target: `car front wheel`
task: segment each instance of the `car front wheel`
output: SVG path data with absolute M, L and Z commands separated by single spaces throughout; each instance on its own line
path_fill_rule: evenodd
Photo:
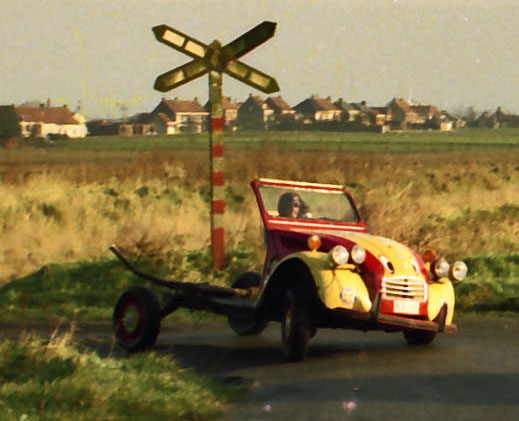
M 282 312 L 281 328 L 282 344 L 285 357 L 292 361 L 302 361 L 306 357 L 308 349 L 308 343 L 311 336 L 311 332 L 308 314 L 298 294 L 294 290 L 288 289 L 285 294 Z
M 113 312 L 113 327 L 117 344 L 130 353 L 142 351 L 150 348 L 154 345 L 160 330 L 161 318 L 161 312 L 160 307 L 155 296 L 151 290 L 147 288 L 135 286 L 128 289 L 119 297 Z

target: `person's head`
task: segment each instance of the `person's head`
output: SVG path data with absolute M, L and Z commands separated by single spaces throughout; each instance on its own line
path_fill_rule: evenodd
M 302 216 L 306 211 L 306 207 L 302 199 L 297 193 L 293 192 L 288 192 L 281 195 L 278 204 L 278 210 L 279 216 L 293 218 L 297 218 Z

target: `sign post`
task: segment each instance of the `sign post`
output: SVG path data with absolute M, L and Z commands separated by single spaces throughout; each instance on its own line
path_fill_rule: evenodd
M 238 60 L 238 59 L 269 39 L 274 35 L 276 23 L 265 21 L 223 47 L 216 39 L 209 46 L 166 25 L 159 25 L 152 29 L 158 41 L 183 53 L 193 58 L 192 61 L 160 75 L 156 78 L 154 89 L 165 92 L 189 82 L 208 73 L 209 77 L 210 131 L 210 174 L 211 196 L 211 240 L 213 264 L 215 269 L 220 270 L 224 268 L 225 262 L 225 240 L 223 219 L 225 211 L 224 189 L 225 185 L 224 170 L 224 146 L 223 142 L 224 114 L 222 102 L 222 78 L 223 72 L 240 81 L 265 93 L 271 93 L 279 91 L 279 86 L 274 78 Z

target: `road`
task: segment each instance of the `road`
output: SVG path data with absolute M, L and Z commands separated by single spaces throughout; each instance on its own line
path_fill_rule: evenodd
M 401 334 L 367 333 L 341 330 L 323 329 L 312 339 L 308 358 L 302 363 L 288 363 L 281 357 L 279 323 L 273 323 L 260 335 L 252 337 L 239 337 L 233 334 L 225 323 L 217 321 L 178 325 L 168 323 L 163 329 L 156 345 L 157 352 L 173 356 L 181 365 L 223 382 L 239 385 L 245 389 L 244 400 L 223 417 L 220 421 L 267 420 L 443 420 L 511 420 L 519 417 L 519 316 L 478 316 L 464 315 L 457 318 L 458 332 L 454 335 L 440 335 L 432 345 L 408 347 Z M 109 326 L 93 325 L 79 327 L 77 336 L 106 345 L 110 343 Z

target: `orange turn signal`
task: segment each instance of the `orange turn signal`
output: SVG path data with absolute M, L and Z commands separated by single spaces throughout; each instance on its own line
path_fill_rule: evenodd
M 437 256 L 435 251 L 431 249 L 428 249 L 423 253 L 422 258 L 424 262 L 432 262 L 437 259 Z
M 311 251 L 313 251 L 318 250 L 321 245 L 321 241 L 319 236 L 315 234 L 312 234 L 308 239 L 308 246 Z

